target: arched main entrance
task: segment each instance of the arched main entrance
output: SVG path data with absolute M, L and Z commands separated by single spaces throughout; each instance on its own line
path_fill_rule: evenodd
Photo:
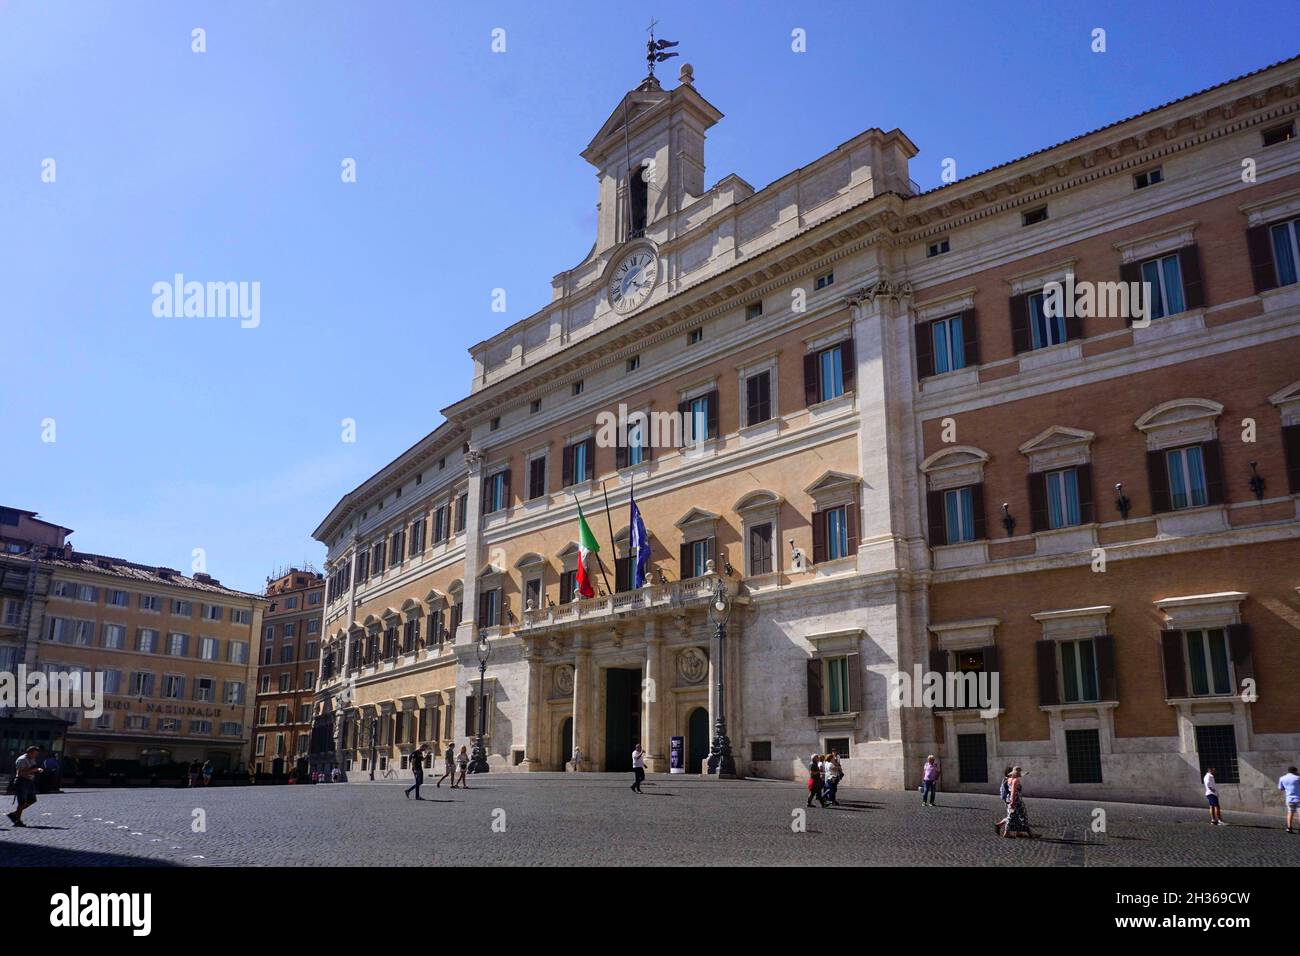
M 703 707 L 698 707 L 690 713 L 688 720 L 687 761 L 686 772 L 691 773 L 700 773 L 701 764 L 707 759 L 709 752 L 709 726 L 707 709 Z
M 573 749 L 573 717 L 567 717 L 563 722 L 560 735 L 560 748 L 558 765 L 561 770 L 568 770 L 568 762 L 572 759 Z

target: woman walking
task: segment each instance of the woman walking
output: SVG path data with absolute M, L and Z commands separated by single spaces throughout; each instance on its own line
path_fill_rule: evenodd
M 467 770 L 469 762 L 469 757 L 466 746 L 462 745 L 456 759 L 458 770 L 458 776 L 456 782 L 451 786 L 460 786 L 465 789 L 469 789 L 466 779 Z
M 838 752 L 833 751 L 827 757 L 823 764 L 823 792 L 827 802 L 831 805 L 838 806 L 837 794 L 838 786 L 844 775 Z
M 818 754 L 811 755 L 809 771 L 810 775 L 808 786 L 809 794 L 807 806 L 811 807 L 815 798 L 824 809 L 827 805 L 824 794 L 822 766 L 824 755 Z
M 1009 813 L 1009 810 L 1007 806 L 1009 798 L 1009 777 L 1013 769 L 1010 765 L 1004 768 L 999 788 L 999 795 L 1003 805 L 1003 815 L 1001 819 L 994 824 L 995 830 L 999 836 L 1003 835 L 1003 828 L 1007 821 Z
M 922 806 L 935 806 L 935 797 L 937 785 L 941 772 L 940 766 L 937 762 L 935 755 L 931 754 L 927 758 L 923 766 L 922 785 Z
M 1022 769 L 1017 766 L 1012 768 L 1008 778 L 1008 818 L 1003 834 L 1004 838 L 1025 835 L 1031 838 L 1039 836 L 1031 830 L 1028 820 L 1023 798 Z

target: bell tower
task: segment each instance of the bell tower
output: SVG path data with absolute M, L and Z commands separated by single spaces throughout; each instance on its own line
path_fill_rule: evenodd
M 702 195 L 705 189 L 704 149 L 706 133 L 723 115 L 695 90 L 693 67 L 682 64 L 676 88 L 666 91 L 652 72 L 635 88 L 626 94 L 581 155 L 597 169 L 599 203 L 598 230 L 594 252 L 598 255 L 609 249 L 642 236 L 659 242 L 671 237 L 676 213 Z

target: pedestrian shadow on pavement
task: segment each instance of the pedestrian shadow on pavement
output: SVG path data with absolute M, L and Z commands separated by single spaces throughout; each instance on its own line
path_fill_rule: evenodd
M 4 830 L 11 831 L 20 829 L 41 830 L 63 830 L 70 829 L 67 827 L 37 824 L 26 824 L 25 827 L 20 828 L 16 827 L 9 827 Z

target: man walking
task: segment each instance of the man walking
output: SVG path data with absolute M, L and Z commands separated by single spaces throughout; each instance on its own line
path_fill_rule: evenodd
M 1206 799 L 1210 809 L 1211 824 L 1215 826 L 1221 826 L 1225 825 L 1222 820 L 1217 787 L 1214 775 L 1216 768 L 1208 767 L 1203 779 Z
M 441 782 L 449 777 L 452 781 L 451 787 L 455 789 L 455 755 L 453 743 L 449 741 L 443 755 L 445 769 L 443 774 L 436 783 L 436 787 L 440 788 Z
M 405 795 L 409 800 L 412 790 L 415 790 L 415 800 L 422 800 L 420 793 L 420 788 L 423 782 L 423 771 L 425 755 L 428 749 L 428 745 L 422 745 L 410 755 L 409 763 L 414 777 L 413 785 L 405 790 Z
M 632 762 L 634 774 L 634 781 L 630 789 L 635 792 L 642 793 L 641 786 L 645 779 L 645 772 L 644 751 L 638 742 L 634 747 L 632 754 Z
M 43 772 L 37 760 L 40 748 L 32 745 L 14 763 L 14 777 L 16 810 L 7 814 L 15 827 L 26 827 L 21 818 L 24 811 L 36 802 L 36 777 Z
M 1300 774 L 1295 766 L 1290 766 L 1285 774 L 1278 780 L 1278 788 L 1284 792 L 1284 798 L 1287 806 L 1286 825 L 1286 833 L 1294 833 L 1293 824 L 1300 815 Z

